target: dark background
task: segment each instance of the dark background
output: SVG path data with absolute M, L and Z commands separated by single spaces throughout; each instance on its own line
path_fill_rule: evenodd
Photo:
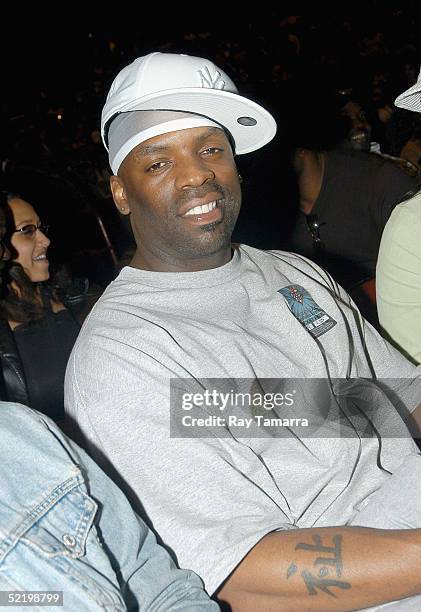
M 277 119 L 279 129 L 275 140 L 258 152 L 237 158 L 244 181 L 244 203 L 235 238 L 263 248 L 282 248 L 295 212 L 295 186 L 288 167 L 285 134 L 289 119 L 291 91 L 299 92 L 302 125 L 322 140 L 328 128 L 331 103 L 338 91 L 349 90 L 375 112 L 376 107 L 389 103 L 415 80 L 421 60 L 421 33 L 418 2 L 382 2 L 369 0 L 334 12 L 322 7 L 291 16 L 279 9 L 256 5 L 204 5 L 169 7 L 165 4 L 145 5 L 97 6 L 95 19 L 85 13 L 89 8 L 71 4 L 22 8 L 20 14 L 4 21 L 1 40 L 2 76 L 0 157 L 2 161 L 2 184 L 25 195 L 53 226 L 53 244 L 51 251 L 59 263 L 70 259 L 77 271 L 85 266 L 88 276 L 96 266 L 95 257 L 87 251 L 104 250 L 103 239 L 92 210 L 99 212 L 104 218 L 118 257 L 131 245 L 129 232 L 115 212 L 106 192 L 107 159 L 101 144 L 97 142 L 100 114 L 107 90 L 117 71 L 136 57 L 154 50 L 180 52 L 209 57 L 232 77 L 241 92 L 264 105 Z M 113 273 L 109 260 L 99 281 L 105 283 Z

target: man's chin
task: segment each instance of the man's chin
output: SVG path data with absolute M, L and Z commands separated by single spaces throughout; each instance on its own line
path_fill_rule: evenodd
M 216 221 L 218 222 L 214 222 L 207 225 L 202 226 L 201 228 L 203 232 L 211 232 L 216 231 L 218 227 L 221 223 L 221 221 Z
M 216 255 L 221 252 L 221 253 L 227 249 L 231 247 L 231 235 L 228 236 L 223 235 L 216 237 L 211 241 L 202 241 L 198 244 L 196 249 L 192 249 L 190 254 L 193 258 L 197 258 L 211 256 Z

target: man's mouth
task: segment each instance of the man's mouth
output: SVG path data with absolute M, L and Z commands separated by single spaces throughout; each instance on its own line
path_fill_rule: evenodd
M 196 206 L 187 211 L 183 216 L 200 215 L 208 214 L 209 213 L 215 209 L 217 205 L 217 200 L 215 200 L 211 202 L 210 203 Z
M 187 202 L 181 206 L 178 213 L 181 218 L 187 221 L 191 224 L 198 225 L 202 225 L 220 222 L 223 217 L 224 199 L 220 197 L 221 193 L 216 190 L 214 190 L 201 197 L 193 197 Z
M 190 224 L 198 226 L 207 225 L 214 223 L 219 223 L 223 217 L 223 199 L 215 199 L 208 202 L 194 206 L 192 206 L 180 217 Z

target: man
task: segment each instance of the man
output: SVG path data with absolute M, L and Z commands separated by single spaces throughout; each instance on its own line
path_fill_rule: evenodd
M 401 527 L 420 526 L 421 510 L 415 503 L 400 510 L 401 496 L 415 489 L 412 474 L 419 470 L 420 456 L 389 401 L 396 401 L 405 413 L 419 403 L 420 389 L 416 369 L 383 341 L 352 309 L 349 299 L 322 269 L 294 254 L 262 251 L 229 243 L 242 196 L 233 156 L 262 147 L 275 134 L 275 122 L 265 110 L 238 94 L 230 78 L 207 59 L 157 53 L 140 58 L 122 70 L 113 83 L 103 111 L 102 128 L 113 172 L 111 183 L 115 203 L 123 214 L 129 214 L 138 247 L 132 262 L 108 288 L 87 319 L 70 360 L 66 377 L 66 406 L 90 450 L 126 490 L 137 507 L 142 507 L 167 546 L 174 550 L 181 568 L 190 564 L 204 580 L 208 593 L 215 593 L 235 610 L 351 610 L 420 594 L 419 571 L 420 530 Z M 416 609 L 417 598 L 394 604 L 396 609 Z M 373 427 L 377 435 L 362 436 L 361 426 Z M 306 417 L 312 414 L 311 435 L 305 435 Z M 382 508 L 383 497 L 391 503 L 390 514 Z M 371 529 L 344 526 L 352 524 L 383 528 Z M 389 437 L 380 438 L 387 420 Z M 284 410 L 292 418 L 275 420 Z M 411 475 L 411 482 L 403 483 L 402 474 Z M 272 411 L 275 395 L 281 408 Z
M 421 191 L 413 197 L 396 207 L 387 223 L 381 240 L 377 270 L 377 301 L 380 323 L 393 342 L 416 363 L 421 362 L 421 245 Z M 396 99 L 396 106 L 415 112 L 421 112 L 421 71 L 416 84 Z

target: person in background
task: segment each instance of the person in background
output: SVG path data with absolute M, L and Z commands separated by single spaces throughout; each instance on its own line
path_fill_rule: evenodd
M 2 266 L 1 274 L 0 313 L 0 360 L 7 400 L 26 404 L 58 421 L 63 420 L 64 414 L 63 393 L 64 377 L 67 361 L 81 326 L 63 301 L 67 299 L 50 280 L 48 253 L 50 242 L 46 226 L 41 223 L 37 213 L 31 204 L 16 194 L 1 192 L 0 208 L 6 221 L 5 235 L 3 239 L 8 255 Z M 85 295 L 80 295 L 81 302 Z
M 393 211 L 382 236 L 376 274 L 377 305 L 380 324 L 389 339 L 407 356 L 417 364 L 421 363 L 421 191 L 417 191 L 413 197 L 398 205 Z M 417 83 L 398 97 L 395 102 L 396 106 L 415 112 L 421 113 L 421 70 Z
M 323 109 L 320 114 L 305 112 L 297 98 L 286 114 L 287 126 L 285 136 L 297 181 L 299 213 L 286 244 L 287 249 L 305 256 L 322 266 L 348 291 L 360 283 L 374 277 L 381 235 L 392 210 L 416 185 L 415 179 L 408 176 L 391 162 L 371 153 L 351 149 L 345 150 L 338 147 L 335 141 L 339 132 L 334 120 Z
M 344 148 L 350 148 L 357 151 L 369 151 L 370 149 L 371 126 L 367 119 L 366 115 L 362 106 L 358 100 L 351 97 L 350 99 L 345 101 L 344 105 L 341 110 L 343 116 L 347 118 L 349 122 L 349 130 L 347 134 L 347 137 L 342 144 Z

